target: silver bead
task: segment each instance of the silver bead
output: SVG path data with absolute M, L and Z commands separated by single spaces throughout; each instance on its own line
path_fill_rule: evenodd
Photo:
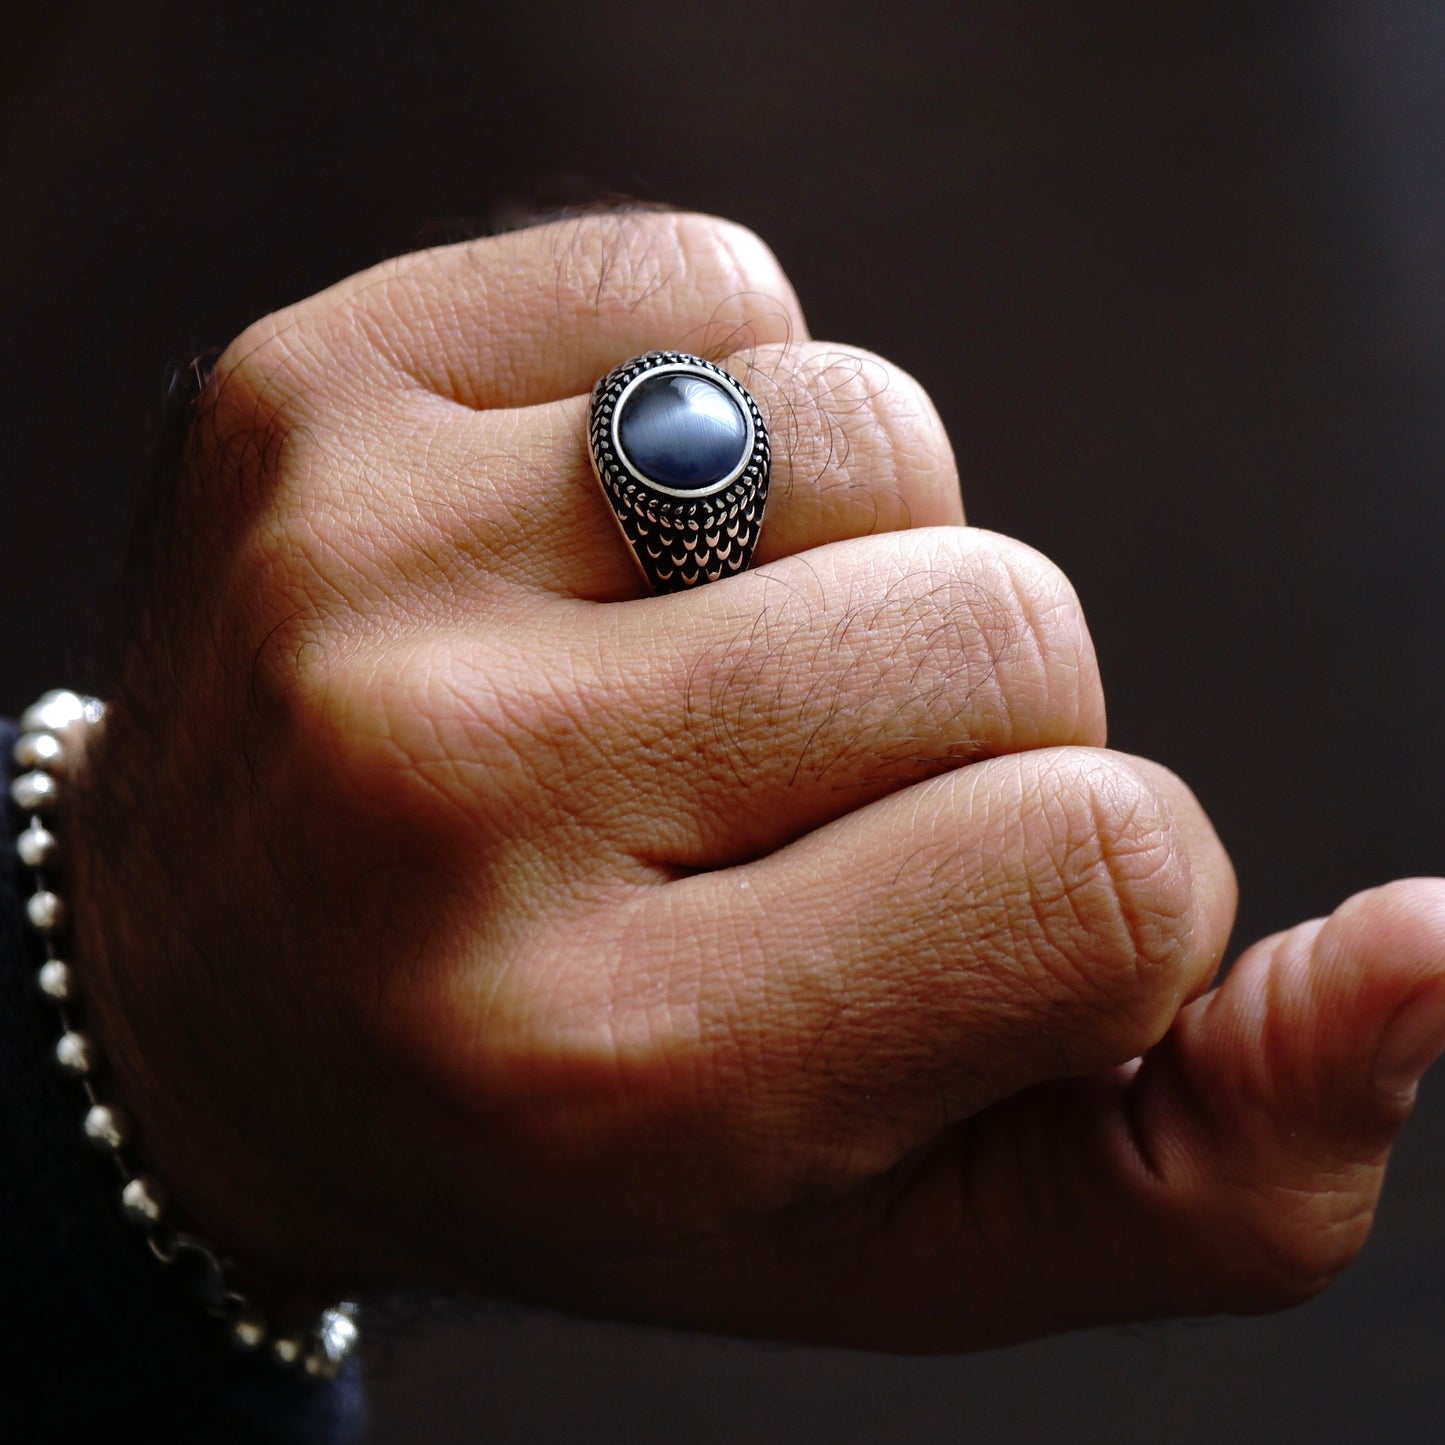
M 166 1200 L 164 1191 L 158 1180 L 149 1175 L 141 1175 L 133 1178 L 125 1185 L 121 1195 L 122 1208 L 132 1222 L 147 1226 L 156 1224 L 161 1220 L 165 1207 Z
M 241 1348 L 248 1350 L 254 1349 L 262 1343 L 266 1336 L 267 1329 L 264 1317 L 255 1308 L 248 1308 L 241 1313 L 231 1322 L 230 1331 L 234 1343 Z
M 318 1340 L 327 1355 L 335 1364 L 340 1365 L 349 1357 L 359 1341 L 360 1333 L 353 1316 L 355 1306 L 342 1305 L 323 1311 L 318 1329 Z
M 94 1069 L 98 1060 L 98 1051 L 93 1041 L 86 1035 L 78 1031 L 71 1030 L 64 1033 L 56 1044 L 55 1057 L 61 1068 L 74 1075 L 86 1075 Z
M 19 808 L 27 812 L 46 812 L 52 808 L 58 797 L 60 789 L 56 780 L 46 772 L 32 771 L 17 776 L 11 783 L 10 791 L 12 799 Z
M 64 911 L 62 900 L 53 892 L 43 889 L 37 891 L 27 899 L 26 908 L 27 916 L 32 927 L 41 934 L 49 934 L 58 929 L 63 919 Z
M 59 850 L 57 837 L 42 825 L 38 818 L 32 817 L 30 824 L 20 834 L 17 840 L 17 852 L 23 864 L 32 869 L 44 868 L 56 860 Z
M 359 1330 L 354 1321 L 355 1305 L 343 1304 L 323 1311 L 309 1346 L 301 1361 L 305 1373 L 310 1377 L 331 1380 L 338 1376 L 359 1340 Z
M 283 1365 L 292 1365 L 301 1357 L 301 1343 L 299 1339 L 293 1336 L 285 1336 L 273 1340 L 271 1348 L 275 1359 Z
M 59 732 L 73 723 L 87 720 L 87 700 L 69 690 L 55 690 L 46 693 L 22 715 L 20 727 L 26 732 Z
M 68 964 L 58 959 L 47 960 L 40 970 L 37 977 L 40 990 L 55 1003 L 68 1003 L 74 999 L 76 991 L 73 971 Z
M 104 1104 L 95 1104 L 88 1110 L 84 1122 L 84 1131 L 88 1139 L 98 1147 L 114 1150 L 122 1149 L 129 1139 L 130 1127 L 126 1115 L 119 1108 Z
M 24 733 L 17 739 L 12 752 L 13 759 L 17 766 L 26 769 L 53 770 L 59 767 L 63 760 L 64 748 L 59 739 L 50 733 Z

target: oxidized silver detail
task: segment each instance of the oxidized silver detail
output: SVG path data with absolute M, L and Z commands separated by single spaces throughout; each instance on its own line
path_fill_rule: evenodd
M 752 394 L 723 368 L 694 355 L 672 351 L 653 351 L 624 362 L 597 382 L 592 397 L 588 439 L 591 464 L 624 538 L 646 582 L 654 593 L 678 592 L 740 572 L 748 567 L 759 535 L 769 486 L 771 450 L 766 426 Z M 644 475 L 631 464 L 617 441 L 616 420 L 621 402 L 643 377 L 661 371 L 705 376 L 724 387 L 739 406 L 749 431 L 747 452 L 732 473 L 706 490 L 686 492 L 667 487 Z

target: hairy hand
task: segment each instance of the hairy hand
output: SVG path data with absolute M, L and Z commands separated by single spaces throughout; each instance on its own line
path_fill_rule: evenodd
M 279 1288 L 417 1281 L 698 1328 L 910 1349 L 977 1347 L 1100 1320 L 1281 1305 L 1320 1288 L 1362 1243 L 1391 1139 L 1445 1025 L 1445 883 L 1399 883 L 1252 949 L 1211 993 L 1235 906 L 1230 865 L 1190 793 L 1162 768 L 1104 750 L 1103 696 L 1083 615 L 1063 575 L 1022 544 L 964 526 L 952 454 L 916 383 L 874 356 L 811 341 L 778 263 L 747 231 L 697 216 L 595 217 L 401 259 L 256 324 L 227 350 L 197 408 L 130 652 L 75 820 L 79 951 L 104 1044 L 151 1159 L 187 1216 Z M 686 595 L 645 598 L 586 460 L 587 393 L 598 374 L 652 346 L 720 357 L 755 393 L 775 437 L 774 491 L 754 571 Z

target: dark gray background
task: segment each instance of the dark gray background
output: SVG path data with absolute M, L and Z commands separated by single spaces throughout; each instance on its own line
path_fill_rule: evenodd
M 790 269 L 817 335 L 876 348 L 915 372 L 933 392 L 958 448 L 972 520 L 1032 541 L 1065 566 L 1087 603 L 1110 694 L 1113 742 L 1163 759 L 1192 782 L 1236 856 L 1243 892 L 1241 940 L 1328 909 L 1348 892 L 1401 873 L 1445 872 L 1441 542 L 1445 513 L 1445 9 L 1427 0 L 1262 5 L 824 3 L 695 5 L 248 4 L 244 25 L 222 7 L 151 3 L 57 5 L 9 16 L 0 107 L 0 710 L 89 669 L 163 363 L 416 240 L 425 227 L 527 201 L 609 189 L 729 214 L 760 230 Z M 1436 1441 L 1445 1409 L 1445 1090 L 1427 1088 L 1365 1257 L 1327 1297 L 1285 1317 L 1081 1336 L 976 1358 L 906 1361 L 671 1338 L 530 1317 L 441 1328 L 402 1343 L 374 1389 L 378 1441 L 549 1440 Z

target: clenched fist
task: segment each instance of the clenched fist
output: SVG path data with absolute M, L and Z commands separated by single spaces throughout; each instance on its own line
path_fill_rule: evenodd
M 594 216 L 400 259 L 254 325 L 224 353 L 195 411 L 121 681 L 79 791 L 74 834 L 77 950 L 102 1043 L 138 1126 L 140 1155 L 168 1182 L 180 1214 L 239 1258 L 264 1299 L 300 1299 L 385 1281 L 434 1284 L 684 1327 L 902 1349 L 967 1349 L 1124 1317 L 1283 1306 L 1322 1287 L 1364 1241 L 1392 1136 L 1445 1032 L 1445 882 L 1399 882 L 1252 948 L 1213 989 L 1234 910 L 1228 858 L 1186 787 L 1159 766 L 1105 750 L 1104 696 L 1080 604 L 1059 570 L 1023 544 L 966 526 L 949 443 L 917 383 L 875 356 L 812 340 L 778 263 L 749 232 L 695 215 Z M 714 357 L 756 396 L 774 437 L 773 497 L 752 571 L 678 596 L 646 597 L 587 462 L 587 395 L 600 373 L 650 347 Z

